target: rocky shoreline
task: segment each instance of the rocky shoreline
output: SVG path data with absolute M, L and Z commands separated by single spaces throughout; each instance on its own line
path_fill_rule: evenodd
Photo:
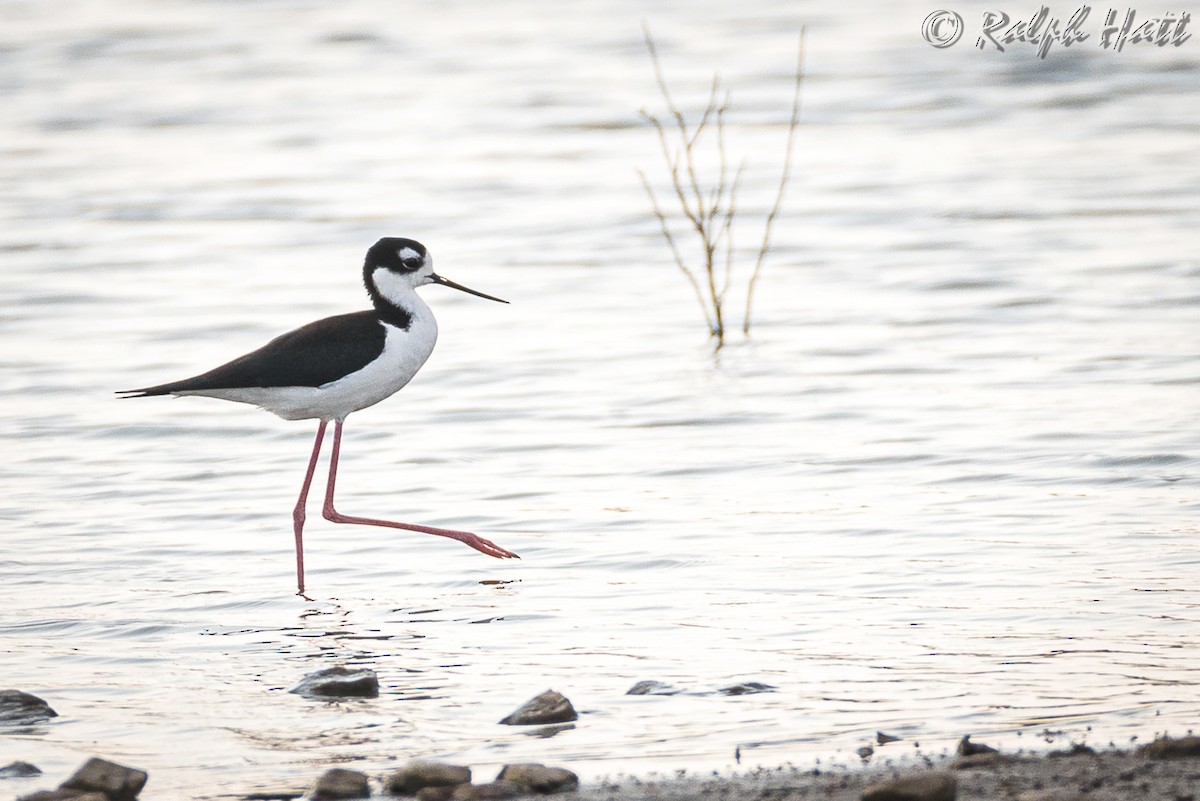
M 1200 736 L 1175 739 L 1164 738 L 1132 751 L 1097 751 L 1084 747 L 1037 755 L 1010 755 L 997 752 L 983 755 L 960 756 L 921 770 L 911 765 L 876 766 L 855 770 L 824 771 L 791 767 L 753 771 L 730 776 L 678 777 L 656 781 L 633 779 L 609 780 L 581 787 L 576 801 L 682 801 L 699 798 L 708 801 L 953 801 L 1144 801 L 1200 801 Z
M 683 801 L 692 799 L 754 801 L 958 801 L 1118 801 L 1160 799 L 1164 801 L 1200 801 L 1200 735 L 1175 738 L 1165 736 L 1130 751 L 1098 751 L 1083 745 L 1044 754 L 1006 753 L 963 737 L 954 757 L 937 761 L 914 755 L 871 765 L 872 748 L 859 749 L 863 768 L 803 769 L 792 766 L 727 775 L 689 776 L 682 772 L 669 778 L 616 777 L 583 784 L 570 769 L 529 763 L 506 765 L 494 779 L 479 781 L 469 767 L 417 760 L 380 777 L 345 768 L 328 769 L 311 786 L 225 797 L 245 801 L 334 801 L 370 798 L 414 798 L 418 801 L 484 801 L 565 794 L 576 801 Z M 40 790 L 19 797 L 17 801 L 135 801 L 150 778 L 146 772 L 93 757 L 54 789 Z M 578 717 L 568 699 L 549 690 L 526 703 L 500 723 L 511 725 L 559 723 Z M 378 692 L 369 678 L 337 670 L 317 673 L 295 691 L 320 697 Z M 0 691 L 0 716 L 24 722 L 49 719 L 57 714 L 41 699 L 18 690 Z M 0 767 L 0 779 L 40 776 L 40 769 L 22 761 Z M 896 740 L 880 732 L 879 744 Z
M 993 751 L 964 755 L 928 767 L 900 764 L 828 771 L 790 767 L 756 770 L 727 776 L 617 777 L 581 784 L 570 770 L 534 765 L 508 765 L 495 780 L 472 783 L 469 767 L 416 761 L 375 781 L 362 772 L 337 768 L 328 770 L 312 787 L 227 797 L 244 801 L 292 801 L 296 799 L 415 798 L 419 801 L 480 801 L 534 797 L 563 793 L 575 801 L 812 801 L 956 801 L 963 798 L 972 801 L 1197 801 L 1200 797 L 1200 736 L 1162 738 L 1132 751 L 1095 751 L 1084 746 L 1042 755 L 1011 755 Z M 93 758 L 56 790 L 43 790 L 20 797 L 19 801 L 133 801 L 146 781 L 146 773 Z

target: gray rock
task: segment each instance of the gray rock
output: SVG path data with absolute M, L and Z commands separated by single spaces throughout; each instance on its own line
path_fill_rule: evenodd
M 0 767 L 0 778 L 20 778 L 41 775 L 42 771 L 33 764 L 21 761 L 15 761 L 5 766 Z
M 523 793 L 519 787 L 508 782 L 498 781 L 486 784 L 474 785 L 469 784 L 461 785 L 455 788 L 451 796 L 451 801 L 498 801 L 520 797 Z
M 1200 757 L 1200 736 L 1188 736 L 1180 738 L 1164 737 L 1144 745 L 1137 749 L 1138 754 L 1147 758 L 1155 760 L 1190 758 Z
M 876 743 L 881 746 L 889 743 L 901 741 L 901 737 L 889 734 L 881 731 L 876 731 Z
M 367 668 L 352 669 L 341 666 L 335 666 L 305 675 L 299 683 L 289 691 L 306 697 L 325 698 L 353 697 L 364 698 L 374 698 L 379 696 L 379 682 L 375 672 Z
M 0 723 L 18 726 L 24 726 L 36 724 L 57 716 L 56 712 L 42 699 L 19 690 L 0 690 Z
M 1096 751 L 1091 747 L 1083 743 L 1075 743 L 1066 749 L 1052 751 L 1047 754 L 1047 757 L 1057 759 L 1085 756 L 1096 757 Z
M 144 771 L 127 767 L 96 757 L 92 757 L 61 785 L 59 789 L 102 793 L 112 801 L 132 801 L 142 790 L 148 779 L 148 774 Z
M 110 801 L 108 796 L 99 792 L 82 792 L 78 790 L 58 788 L 54 790 L 45 790 L 19 797 L 16 801 Z
M 644 680 L 638 682 L 627 691 L 625 695 L 672 695 L 680 693 L 681 690 L 663 682 L 652 680 Z
M 970 740 L 970 735 L 965 735 L 958 743 L 956 751 L 959 756 L 967 757 L 982 754 L 997 753 L 998 749 L 982 743 L 972 743 Z
M 722 695 L 734 696 L 767 692 L 772 692 L 777 689 L 775 686 L 769 685 L 759 682 L 744 682 L 719 689 L 715 692 Z
M 310 794 L 310 798 L 314 801 L 336 801 L 340 799 L 358 799 L 370 797 L 369 781 L 366 774 L 358 771 L 338 768 L 334 768 L 326 771 L 316 782 Z
M 567 698 L 553 690 L 547 690 L 527 702 L 499 722 L 506 725 L 531 725 L 561 723 L 577 720 L 578 714 Z
M 862 796 L 862 801 L 955 801 L 957 792 L 957 780 L 955 774 L 945 771 L 926 771 L 902 776 L 872 785 L 865 790 Z
M 387 792 L 394 795 L 415 795 L 423 788 L 438 787 L 449 787 L 471 783 L 471 771 L 469 767 L 426 761 L 412 761 L 391 774 L 385 779 L 384 786 Z
M 436 786 L 423 788 L 416 793 L 416 797 L 417 801 L 451 801 L 457 787 L 462 785 L 455 785 L 453 786 Z
M 508 782 L 518 786 L 526 793 L 547 794 L 572 791 L 578 788 L 579 783 L 578 776 L 571 771 L 563 768 L 551 767 L 535 763 L 519 763 L 504 766 L 497 778 L 497 782 Z

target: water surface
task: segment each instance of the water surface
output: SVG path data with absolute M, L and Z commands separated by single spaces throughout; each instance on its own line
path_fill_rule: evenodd
M 49 700 L 61 717 L 5 737 L 4 758 L 33 760 L 51 785 L 93 752 L 151 771 L 145 799 L 216 796 L 302 786 L 333 763 L 377 773 L 408 757 L 446 758 L 489 769 L 528 759 L 568 765 L 588 778 L 616 771 L 728 768 L 830 758 L 847 760 L 880 729 L 905 738 L 879 753 L 939 752 L 964 733 L 1010 748 L 1080 740 L 1103 746 L 1197 723 L 1200 304 L 1197 43 L 1163 49 L 978 52 L 967 43 L 937 51 L 918 37 L 928 7 L 909 2 L 867 18 L 829 2 L 639 3 L 262 3 L 6 2 L 0 44 L 0 409 L 7 455 L 0 463 L 0 676 Z M 315 427 L 204 399 L 115 401 L 112 391 L 195 374 L 308 320 L 363 307 L 361 254 L 383 234 L 420 238 L 445 276 L 513 301 L 508 308 L 430 286 L 442 338 L 426 369 L 398 397 L 349 418 L 339 489 L 342 511 L 476 530 L 523 555 L 506 563 L 421 535 L 324 523 L 311 508 L 307 543 L 311 602 L 294 596 L 290 515 Z M 640 37 L 643 18 L 653 27 L 680 102 L 694 106 L 719 68 L 732 94 L 730 150 L 748 155 L 739 241 L 751 252 L 772 193 L 787 120 L 796 30 L 808 24 L 808 71 L 794 180 L 756 302 L 755 329 L 714 356 L 695 303 L 659 237 L 633 168 L 663 175 L 654 137 L 635 112 L 659 102 Z M 373 667 L 384 685 L 379 700 L 323 704 L 286 693 L 306 672 L 336 663 Z M 582 714 L 576 727 L 544 739 L 494 722 L 547 686 L 568 694 Z M 682 688 L 675 697 L 623 695 L 644 678 Z M 714 691 L 745 680 L 774 685 L 771 693 L 727 697 Z M 728 303 L 739 323 L 745 272 L 735 275 Z M 959 6 L 970 25 L 985 7 Z

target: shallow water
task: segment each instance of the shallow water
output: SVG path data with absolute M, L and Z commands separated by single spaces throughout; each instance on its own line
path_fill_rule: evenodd
M 19 793 L 53 783 L 93 752 L 151 771 L 146 800 L 301 787 L 335 762 L 376 773 L 408 757 L 439 757 L 489 768 L 527 759 L 568 765 L 582 774 L 733 767 L 852 757 L 880 729 L 906 738 L 879 754 L 942 750 L 965 732 L 1007 748 L 1083 739 L 1102 746 L 1197 723 L 1200 306 L 1197 39 L 1180 47 L 991 52 L 927 46 L 918 31 L 931 6 L 908 3 L 867 18 L 827 2 L 495 4 L 261 3 L 6 2 L 0 42 L 0 400 L 7 452 L 0 466 L 0 683 L 44 696 L 61 717 L 4 738 L 3 758 L 37 762 L 48 778 L 10 784 Z M 294 592 L 290 514 L 314 428 L 206 399 L 114 401 L 112 391 L 194 374 L 313 318 L 364 307 L 358 271 L 364 249 L 382 234 L 422 239 L 445 276 L 512 301 L 508 307 L 429 287 L 443 335 L 427 367 L 400 396 L 349 418 L 339 489 L 342 510 L 476 530 L 523 555 L 520 562 L 491 561 L 456 544 L 410 534 L 309 520 L 309 602 Z M 662 176 L 656 142 L 635 111 L 659 103 L 640 37 L 640 20 L 651 24 L 682 103 L 699 103 L 716 67 L 732 92 L 730 151 L 750 153 L 738 241 L 752 250 L 772 194 L 787 119 L 795 30 L 808 24 L 808 75 L 793 184 L 757 298 L 754 331 L 713 355 L 692 297 L 658 235 L 633 168 Z M 286 693 L 305 673 L 337 662 L 374 667 L 385 687 L 380 699 L 327 705 Z M 582 712 L 577 726 L 544 739 L 494 722 L 547 686 L 565 692 Z M 663 680 L 686 692 L 666 698 L 623 695 L 639 679 Z M 744 680 L 774 685 L 775 692 L 729 697 L 714 691 Z M 744 271 L 728 301 L 739 323 Z M 985 6 L 958 5 L 970 25 Z

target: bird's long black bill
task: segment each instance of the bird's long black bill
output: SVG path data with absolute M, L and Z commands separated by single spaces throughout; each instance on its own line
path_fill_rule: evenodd
M 469 288 L 438 275 L 435 274 L 431 276 L 434 282 L 443 285 L 483 298 L 507 304 L 507 301 Z

